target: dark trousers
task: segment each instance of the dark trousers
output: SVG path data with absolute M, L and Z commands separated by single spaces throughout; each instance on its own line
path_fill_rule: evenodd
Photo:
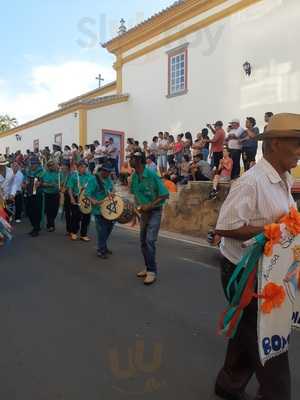
M 41 220 L 42 218 L 43 198 L 42 194 L 38 194 L 30 196 L 27 199 L 27 214 L 34 231 L 36 231 L 36 232 L 40 231 Z
M 255 162 L 256 159 L 257 149 L 248 148 L 244 148 L 242 152 L 242 157 L 244 166 L 244 170 L 246 171 L 250 169 L 251 162 Z
M 18 191 L 15 197 L 15 220 L 20 220 L 22 216 L 23 206 L 23 193 Z
M 162 209 L 156 209 L 146 213 L 142 213 L 141 217 L 140 226 L 140 236 L 141 248 L 144 258 L 145 264 L 147 271 L 157 273 L 156 250 L 156 244 L 159 232 L 161 221 L 162 213 Z
M 68 193 L 66 192 L 64 195 L 64 210 L 66 225 L 66 231 L 67 233 L 71 233 L 72 229 L 71 220 L 71 206 L 70 197 Z
M 45 212 L 47 219 L 47 228 L 55 228 L 55 220 L 57 216 L 59 208 L 60 198 L 60 194 L 58 193 L 48 194 L 50 193 L 45 193 Z
M 196 180 L 199 181 L 210 181 L 210 179 L 202 174 L 200 171 L 197 171 L 195 175 Z
M 71 233 L 76 234 L 80 231 L 80 235 L 83 237 L 87 235 L 88 229 L 88 227 L 90 223 L 90 218 L 91 218 L 90 214 L 85 214 L 81 213 L 81 212 L 78 205 L 72 205 L 71 203 Z
M 231 149 L 229 149 L 229 152 L 231 157 L 233 161 L 233 165 L 231 177 L 232 179 L 236 179 L 240 177 L 240 170 L 241 154 L 241 150 Z
M 95 218 L 96 227 L 97 239 L 97 249 L 101 254 L 105 254 L 108 250 L 107 246 L 107 242 L 112 232 L 114 225 L 115 224 L 111 221 L 107 220 L 100 215 L 96 215 Z
M 212 160 L 213 158 L 213 163 L 212 167 L 218 169 L 220 162 L 223 157 L 223 152 L 214 152 L 213 155 Z
M 260 400 L 291 400 L 291 383 L 288 353 L 283 354 L 268 361 L 263 368 L 260 360 L 258 347 L 257 328 L 257 300 L 254 299 L 246 309 L 240 323 L 235 337 L 229 340 L 224 366 L 220 372 L 217 379 L 217 385 L 230 394 L 238 394 L 243 392 L 253 375 L 255 374 L 260 386 Z M 222 284 L 225 291 L 230 278 L 236 266 L 224 257 L 221 262 L 221 268 Z
M 169 166 L 174 164 L 175 162 L 175 155 L 173 154 L 169 155 L 168 154 L 167 158 Z

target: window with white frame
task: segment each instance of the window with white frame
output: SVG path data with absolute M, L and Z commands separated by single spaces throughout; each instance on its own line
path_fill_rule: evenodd
M 174 50 L 168 53 L 169 63 L 169 91 L 168 96 L 174 96 L 186 93 L 187 91 L 187 45 Z
M 54 143 L 59 146 L 62 147 L 62 133 L 57 133 L 59 134 L 55 134 L 54 137 Z

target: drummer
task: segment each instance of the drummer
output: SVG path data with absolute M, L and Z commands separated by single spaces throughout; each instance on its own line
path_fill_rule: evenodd
M 107 259 L 112 253 L 107 246 L 107 242 L 112 232 L 114 226 L 114 222 L 106 219 L 102 216 L 101 211 L 101 205 L 104 199 L 109 196 L 113 196 L 113 182 L 111 178 L 112 169 L 110 164 L 107 163 L 96 166 L 93 177 L 89 181 L 86 191 L 86 195 L 90 200 L 92 204 L 92 213 L 94 216 L 96 225 L 97 241 L 97 254 L 99 258 L 103 259 Z
M 131 180 L 131 192 L 134 194 L 141 213 L 140 234 L 141 248 L 144 258 L 146 269 L 137 274 L 137 278 L 144 278 L 144 285 L 150 285 L 156 281 L 157 273 L 156 250 L 156 244 L 160 228 L 162 214 L 162 210 L 164 203 L 169 197 L 169 193 L 162 181 L 157 175 L 156 173 L 146 168 L 146 159 L 144 154 L 140 152 L 132 154 L 131 161 L 131 165 L 135 170 Z
M 90 222 L 90 214 L 84 214 L 80 211 L 79 202 L 79 197 L 82 191 L 86 189 L 89 180 L 91 176 L 87 169 L 87 165 L 84 161 L 78 162 L 77 170 L 70 177 L 67 183 L 67 187 L 70 199 L 71 207 L 71 231 L 70 240 L 76 241 L 78 238 L 77 234 L 80 230 L 80 240 L 85 242 L 89 242 L 91 240 L 88 236 L 88 230 Z

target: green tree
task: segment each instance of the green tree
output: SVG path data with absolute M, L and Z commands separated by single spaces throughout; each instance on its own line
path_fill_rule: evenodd
M 0 115 L 0 132 L 4 132 L 9 130 L 17 126 L 18 124 L 17 119 L 6 114 L 7 115 Z

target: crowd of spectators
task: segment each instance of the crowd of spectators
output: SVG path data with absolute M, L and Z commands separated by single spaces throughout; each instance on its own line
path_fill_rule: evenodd
M 54 144 L 52 150 L 48 147 L 41 151 L 37 149 L 33 152 L 28 150 L 24 155 L 20 151 L 6 156 L 11 163 L 16 162 L 21 168 L 26 168 L 27 161 L 33 156 L 37 157 L 42 165 L 46 165 L 49 160 L 53 160 L 59 165 L 69 162 L 75 168 L 79 161 L 85 161 L 92 173 L 97 164 L 109 161 L 115 172 L 115 178 L 120 180 L 121 184 L 126 186 L 132 171 L 129 160 L 133 153 L 143 153 L 146 160 L 147 167 L 160 175 L 171 192 L 177 192 L 177 185 L 185 185 L 190 181 L 213 181 L 213 188 L 209 197 L 214 200 L 218 193 L 218 184 L 228 182 L 238 178 L 241 173 L 241 159 L 243 163 L 243 170 L 246 171 L 255 164 L 257 155 L 259 130 L 254 117 L 249 117 L 242 123 L 237 119 L 232 119 L 226 127 L 222 121 L 217 121 L 213 124 L 209 124 L 193 137 L 190 131 L 175 136 L 167 132 L 159 132 L 157 136 L 153 137 L 152 142 L 145 141 L 142 143 L 132 138 L 127 139 L 127 144 L 125 150 L 125 159 L 119 171 L 120 152 L 113 138 L 109 138 L 102 144 L 98 141 L 94 141 L 92 145 L 78 146 L 75 142 L 70 146 L 61 147 Z M 267 112 L 265 118 L 266 125 L 273 114 Z

